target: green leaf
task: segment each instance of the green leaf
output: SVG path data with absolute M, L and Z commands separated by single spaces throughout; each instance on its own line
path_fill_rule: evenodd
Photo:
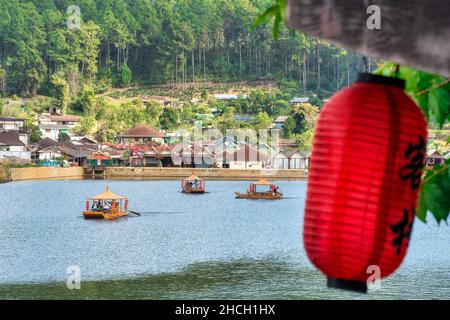
M 424 196 L 424 200 L 425 204 L 428 209 L 433 215 L 438 223 L 445 219 L 448 214 L 448 211 L 450 208 L 448 208 L 444 205 L 443 201 L 445 198 L 445 194 L 436 183 L 428 183 L 423 188 Z
M 429 118 L 428 101 L 428 93 L 418 96 L 416 95 L 412 95 L 411 97 L 416 104 L 420 107 L 424 114 L 428 122 Z
M 423 71 L 417 70 L 417 74 L 418 78 L 417 86 L 419 90 L 424 90 L 429 88 L 433 85 L 433 81 L 437 76 L 433 74 L 428 73 Z
M 268 22 L 270 21 L 270 18 L 276 16 L 277 12 L 279 12 L 280 8 L 278 4 L 277 4 L 268 8 L 261 14 L 255 18 L 252 25 L 252 29 L 254 29 L 258 26 Z
M 405 90 L 408 93 L 413 93 L 417 91 L 418 87 L 419 78 L 418 73 L 416 70 L 410 68 L 404 67 L 400 67 L 399 72 L 399 76 L 400 78 L 405 80 L 406 83 Z
M 448 93 L 445 89 L 441 88 L 434 88 L 429 91 L 428 98 L 428 107 L 431 114 L 433 118 L 441 128 L 446 120 L 449 113 L 449 102 L 450 98 Z
M 384 76 L 389 77 L 394 77 L 395 75 L 395 71 L 396 65 L 392 63 L 385 63 L 383 66 L 373 72 L 375 74 Z
M 425 200 L 425 193 L 424 189 L 426 188 L 421 188 L 421 190 L 419 196 L 419 201 L 418 206 L 416 211 L 416 215 L 422 222 L 426 223 L 427 208 Z
M 274 40 L 278 40 L 280 29 L 280 24 L 284 21 L 285 17 L 286 5 L 286 0 L 276 0 L 276 3 L 272 6 L 268 8 L 260 15 L 254 20 L 251 29 L 254 30 L 258 26 L 270 22 L 273 17 L 273 36 Z
M 274 40 L 278 40 L 280 24 L 282 22 L 282 18 L 280 12 L 277 12 L 277 13 L 274 20 L 273 32 L 273 36 Z

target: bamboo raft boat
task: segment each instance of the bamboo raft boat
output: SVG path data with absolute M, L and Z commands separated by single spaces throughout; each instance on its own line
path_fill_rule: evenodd
M 200 178 L 193 174 L 192 175 L 186 178 L 182 181 L 182 192 L 186 193 L 195 194 L 200 194 L 205 193 L 205 180 Z
M 260 199 L 273 200 L 282 199 L 283 195 L 282 193 L 278 191 L 278 187 L 274 184 L 269 182 L 263 178 L 256 183 L 251 183 L 249 190 L 245 193 L 235 192 L 236 198 L 239 199 Z M 260 190 L 262 185 L 270 188 L 262 191 L 257 190 L 259 186 Z
M 118 195 L 110 191 L 108 186 L 104 192 L 91 198 L 86 201 L 86 209 L 82 212 L 84 219 L 116 219 L 121 217 L 128 216 L 128 200 L 126 197 Z

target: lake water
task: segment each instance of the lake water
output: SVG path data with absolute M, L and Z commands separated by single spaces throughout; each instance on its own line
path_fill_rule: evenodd
M 55 181 L 17 182 L 0 185 L 0 298 L 87 298 L 214 299 L 219 298 L 240 299 L 327 299 L 331 298 L 372 299 L 412 299 L 419 298 L 450 299 L 450 228 L 446 225 L 437 226 L 431 219 L 428 225 L 416 221 L 408 253 L 404 262 L 394 275 L 382 281 L 380 289 L 370 291 L 367 295 L 326 288 L 324 276 L 311 265 L 302 246 L 301 232 L 306 186 L 305 181 L 282 181 L 278 183 L 286 198 L 278 201 L 236 200 L 233 192 L 248 189 L 248 181 L 207 181 L 208 194 L 190 195 L 180 193 L 180 181 Z M 129 217 L 114 221 L 84 220 L 81 215 L 87 197 L 103 192 L 107 184 L 114 192 L 129 196 L 130 209 L 144 213 L 139 217 Z M 67 268 L 74 265 L 81 269 L 81 290 L 66 289 Z

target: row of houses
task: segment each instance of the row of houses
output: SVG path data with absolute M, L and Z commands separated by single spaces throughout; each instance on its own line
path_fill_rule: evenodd
M 138 126 L 120 135 L 118 144 L 100 143 L 96 152 L 87 159 L 89 166 L 120 166 L 124 165 L 154 167 L 214 167 L 240 169 L 260 169 L 264 168 L 283 169 L 306 169 L 309 164 L 309 152 L 293 151 L 279 151 L 266 144 L 255 145 L 240 141 L 227 136 L 214 140 L 192 142 L 188 141 L 175 144 L 160 143 L 161 136 L 154 129 L 142 126 Z
M 309 156 L 306 152 L 294 151 L 285 152 L 276 150 L 266 144 L 255 145 L 239 141 L 230 137 L 224 137 L 217 140 L 169 144 L 166 135 L 157 130 L 144 125 L 137 126 L 119 135 L 116 143 L 99 143 L 89 138 L 72 136 L 72 140 L 63 142 L 58 139 L 61 132 L 49 132 L 42 140 L 35 144 L 28 144 L 22 119 L 4 119 L 2 129 L 0 133 L 0 161 L 4 162 L 23 163 L 34 162 L 44 164 L 53 164 L 57 161 L 63 161 L 78 166 L 118 166 L 191 167 L 214 167 L 248 169 L 274 168 L 281 169 L 304 169 L 308 167 Z M 71 130 L 66 126 L 73 126 L 75 121 L 71 117 L 52 116 L 41 120 L 44 129 L 51 125 L 52 129 Z M 62 122 L 58 126 L 50 122 Z
M 78 121 L 78 117 L 50 114 L 44 114 L 39 117 L 40 130 L 46 132 L 42 140 L 35 144 L 28 143 L 24 119 L 0 118 L 0 162 L 26 163 L 30 162 L 43 163 L 54 163 L 54 161 L 64 161 L 76 166 L 89 166 L 93 167 L 104 166 L 188 167 L 213 167 L 243 169 L 305 169 L 309 168 L 310 152 L 296 149 L 296 141 L 292 139 L 280 139 L 279 144 L 276 149 L 266 144 L 254 144 L 226 136 L 216 140 L 200 141 L 184 141 L 180 143 L 169 143 L 168 135 L 146 125 L 139 125 L 124 132 L 118 136 L 116 143 L 101 143 L 86 137 L 78 137 L 69 133 Z M 450 157 L 450 153 L 442 154 L 436 151 L 428 151 L 427 156 L 427 167 L 441 164 L 445 159 Z M 59 140 L 61 132 L 67 132 L 71 140 L 63 142 Z

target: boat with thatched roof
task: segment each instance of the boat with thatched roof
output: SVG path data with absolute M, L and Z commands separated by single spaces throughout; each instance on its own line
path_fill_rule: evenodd
M 245 193 L 235 192 L 236 198 L 241 199 L 263 199 L 272 200 L 281 199 L 284 195 L 278 191 L 278 187 L 274 184 L 269 182 L 266 179 L 262 178 L 256 183 L 251 183 L 249 188 Z
M 93 197 L 89 198 L 86 202 L 86 208 L 83 213 L 84 219 L 114 219 L 128 215 L 128 199 L 125 197 L 114 193 L 109 190 L 109 187 L 106 187 L 106 190 L 102 193 Z
M 192 174 L 192 175 L 186 178 L 182 181 L 182 192 L 186 193 L 197 194 L 205 193 L 205 180 L 200 178 L 194 174 Z

